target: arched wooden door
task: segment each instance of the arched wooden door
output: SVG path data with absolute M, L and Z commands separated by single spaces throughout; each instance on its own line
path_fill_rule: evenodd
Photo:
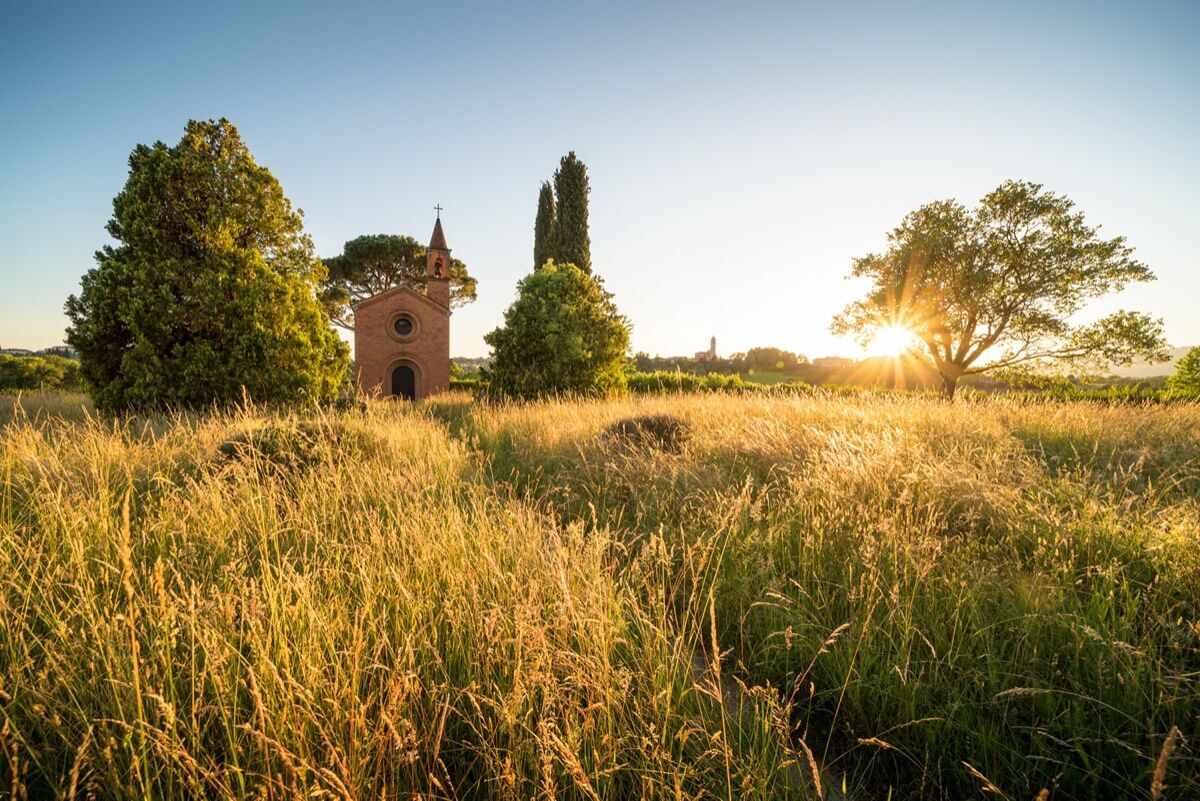
M 393 369 L 391 377 L 391 393 L 393 397 L 411 400 L 415 399 L 416 389 L 416 377 L 413 368 L 406 365 L 399 365 Z

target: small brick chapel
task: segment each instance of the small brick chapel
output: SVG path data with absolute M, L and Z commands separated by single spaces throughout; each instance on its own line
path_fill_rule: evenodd
M 395 287 L 360 301 L 353 306 L 356 381 L 361 391 L 368 395 L 409 399 L 420 399 L 449 389 L 450 367 L 449 331 L 450 305 L 450 252 L 443 232 L 439 211 L 427 251 L 426 265 L 427 295 L 406 286 Z

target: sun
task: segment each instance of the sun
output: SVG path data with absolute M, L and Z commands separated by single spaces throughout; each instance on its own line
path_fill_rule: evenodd
M 909 350 L 915 343 L 914 333 L 908 328 L 899 324 L 890 324 L 877 330 L 867 349 L 870 356 L 897 357 Z

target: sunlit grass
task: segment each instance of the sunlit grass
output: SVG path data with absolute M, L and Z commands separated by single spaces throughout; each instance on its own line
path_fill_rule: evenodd
M 0 393 L 0 426 L 17 419 L 39 421 L 54 419 L 74 421 L 83 421 L 93 412 L 92 404 L 86 395 L 77 393 L 41 392 L 28 392 L 26 393 Z
M 1167 798 L 1200 793 L 1194 745 L 1200 726 L 1200 406 L 1144 407 L 990 401 L 951 404 L 906 397 L 683 396 L 485 407 L 454 395 L 415 408 L 381 403 L 363 413 L 288 417 L 258 411 L 113 422 L 63 415 L 79 401 L 42 402 L 57 415 L 8 410 L 0 442 L 0 787 L 17 797 L 131 797 L 296 798 L 801 798 L 821 794 L 861 798 L 974 797 L 988 781 L 1012 798 L 1032 798 L 1045 786 L 1062 798 L 1150 797 L 1155 766 L 1172 725 L 1183 734 L 1166 764 Z M 650 413 L 679 417 L 692 435 L 677 453 L 626 445 L 606 433 L 615 421 Z

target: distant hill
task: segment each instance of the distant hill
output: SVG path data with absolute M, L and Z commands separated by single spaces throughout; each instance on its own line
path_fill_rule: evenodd
M 1151 364 L 1144 362 L 1135 362 L 1127 367 L 1118 367 L 1111 372 L 1112 375 L 1128 378 L 1147 378 L 1170 375 L 1175 371 L 1175 363 L 1191 349 L 1191 346 L 1176 348 L 1171 351 L 1171 361 L 1157 364 Z

